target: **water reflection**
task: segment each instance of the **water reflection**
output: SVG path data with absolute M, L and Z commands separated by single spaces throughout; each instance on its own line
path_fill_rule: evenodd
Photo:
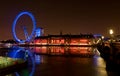
M 15 47 L 11 48 L 4 53 L 0 53 L 0 54 L 4 54 L 2 55 L 7 56 L 13 58 L 20 58 L 28 61 L 28 68 L 26 68 L 21 71 L 17 72 L 13 75 L 13 74 L 10 76 L 55 76 L 53 75 L 62 76 L 109 76 L 108 72 L 106 70 L 106 62 L 100 57 L 100 53 L 96 48 L 88 47 L 61 47 L 51 46 L 47 47 L 43 46 L 44 47 Z
M 18 72 L 14 73 L 16 74 L 16 76 L 33 76 L 34 75 L 35 67 L 34 55 L 30 50 L 29 48 L 22 48 L 18 47 L 14 47 L 10 49 L 10 52 L 9 50 L 7 56 L 13 58 L 17 58 L 24 59 L 26 61 L 27 59 L 28 63 L 29 70 L 25 70 L 24 68 L 24 71 L 20 71 L 23 73 Z M 21 75 L 21 74 L 22 74 L 23 75 Z
M 87 57 L 94 55 L 94 49 L 96 48 L 88 47 L 66 47 L 54 46 L 44 47 L 46 46 L 42 47 L 37 47 L 33 48 L 34 52 L 38 54 L 42 54 L 53 55 L 60 55 L 64 56 L 68 55 L 66 56 L 70 55 L 68 56 L 74 56 L 72 55 L 77 56 L 89 56 Z
M 94 58 L 93 62 L 94 60 L 94 66 L 96 70 L 95 74 L 97 75 L 95 76 L 108 76 L 107 73 L 106 68 L 106 64 L 103 58 L 101 57 L 100 56 L 99 52 L 98 50 L 98 54 L 95 54 L 93 60 Z

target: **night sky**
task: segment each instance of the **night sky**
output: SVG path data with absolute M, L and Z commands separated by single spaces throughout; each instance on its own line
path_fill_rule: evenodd
M 101 34 L 105 36 L 109 36 L 108 31 L 109 28 L 113 28 L 115 30 L 115 34 L 119 34 L 120 32 L 119 30 L 120 26 L 120 2 L 118 2 L 114 0 L 74 0 L 4 0 L 0 2 L 0 40 L 8 39 L 12 39 L 13 38 L 12 33 L 12 24 L 17 14 L 23 11 L 28 11 L 32 13 L 36 19 L 37 27 L 41 27 L 45 29 L 44 30 L 45 35 L 52 34 L 60 34 L 60 32 L 63 32 L 63 34 L 73 34 L 88 33 L 97 34 Z M 26 21 L 22 20 L 26 18 L 22 18 L 21 20 L 23 21 L 18 23 L 18 27 L 21 23 L 22 26 L 24 24 L 30 27 L 32 27 L 32 22 L 31 24 L 30 20 Z M 21 31 L 19 28 L 18 31 Z

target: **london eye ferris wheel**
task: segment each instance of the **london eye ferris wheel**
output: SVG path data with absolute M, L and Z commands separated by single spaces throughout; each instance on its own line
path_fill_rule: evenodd
M 36 21 L 33 15 L 32 14 L 32 13 L 25 11 L 20 13 L 16 16 L 16 17 L 13 23 L 12 28 L 12 33 L 15 40 L 16 41 L 20 43 L 30 42 L 32 39 L 35 33 L 36 27 Z M 28 24 L 23 24 L 26 23 Z

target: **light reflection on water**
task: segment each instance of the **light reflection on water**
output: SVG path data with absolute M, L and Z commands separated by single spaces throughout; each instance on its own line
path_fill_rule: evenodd
M 105 61 L 104 60 L 104 59 L 97 55 L 95 55 L 94 58 L 94 65 L 96 72 L 95 71 L 96 75 L 97 76 L 107 76 L 106 65 Z
M 94 54 L 93 51 L 94 53 L 94 49 L 91 47 L 67 47 L 53 46 L 48 47 L 42 46 L 44 47 L 37 47 L 33 48 L 33 51 L 38 54 L 42 54 L 55 55 L 63 55 L 61 56 L 65 55 L 63 56 L 68 55 L 75 55 L 76 57 L 76 55 L 80 56 L 85 55 L 89 55 L 90 56 Z
M 20 48 L 20 47 L 15 47 L 10 49 L 11 49 L 7 52 L 7 56 L 12 58 L 19 58 L 25 60 L 25 61 L 27 60 L 28 61 L 28 66 L 31 66 L 28 68 L 28 71 L 27 70 L 22 71 L 22 73 L 24 73 L 24 74 L 22 74 L 19 72 L 19 73 L 17 72 L 15 74 L 16 74 L 16 76 L 26 76 L 27 75 L 27 76 L 33 76 L 34 75 L 34 71 L 35 71 L 35 61 L 34 60 L 35 60 L 34 55 L 30 50 L 29 48 Z M 20 73 L 20 74 L 19 73 Z M 29 74 L 28 74 L 29 73 Z
M 47 47 L 43 46 L 45 47 L 37 47 L 23 48 L 25 47 L 19 48 L 15 48 L 11 49 L 7 52 L 7 56 L 11 57 L 15 56 L 15 57 L 25 59 L 25 60 L 27 59 L 29 63 L 29 69 L 26 70 L 26 69 L 22 72 L 16 73 L 16 75 L 21 76 L 55 76 L 53 75 L 62 76 L 108 76 L 107 74 L 105 61 L 100 57 L 100 54 L 96 48 L 88 47 L 54 47 Z M 29 74 L 29 75 L 27 74 L 28 72 Z M 23 73 L 25 74 L 20 74 Z M 16 54 L 16 56 L 14 55 Z

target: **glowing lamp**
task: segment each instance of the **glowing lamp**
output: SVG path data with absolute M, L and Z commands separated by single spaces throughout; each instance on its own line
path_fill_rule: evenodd
M 110 35 L 112 35 L 114 33 L 112 29 L 109 30 Z

